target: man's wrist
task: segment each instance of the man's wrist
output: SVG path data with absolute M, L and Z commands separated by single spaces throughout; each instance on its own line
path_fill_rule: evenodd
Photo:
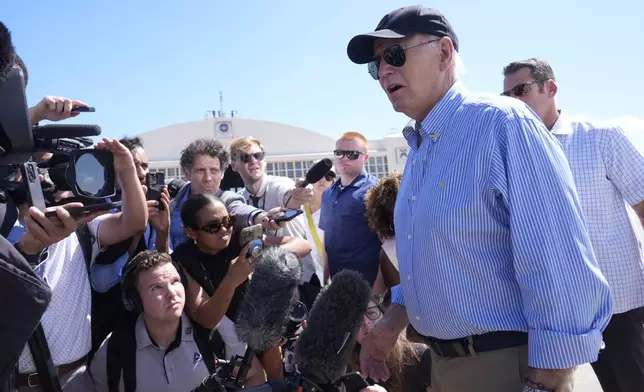
M 268 216 L 268 212 L 265 211 L 260 209 L 258 209 L 254 211 L 249 215 L 249 226 L 262 223 L 263 219 Z
M 34 256 L 38 255 L 47 247 L 42 244 L 37 240 L 30 235 L 25 233 L 15 245 L 18 250 L 25 255 Z

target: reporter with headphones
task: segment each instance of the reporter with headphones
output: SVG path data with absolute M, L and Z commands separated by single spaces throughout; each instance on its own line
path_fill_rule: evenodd
M 184 314 L 185 296 L 185 276 L 168 254 L 155 251 L 143 251 L 134 257 L 124 268 L 122 281 L 123 303 L 127 310 L 140 314 L 135 323 L 122 326 L 107 337 L 95 355 L 90 368 L 95 391 L 125 392 L 158 390 L 183 392 L 191 390 L 213 371 L 214 356 L 207 344 L 207 332 L 191 322 L 188 316 Z

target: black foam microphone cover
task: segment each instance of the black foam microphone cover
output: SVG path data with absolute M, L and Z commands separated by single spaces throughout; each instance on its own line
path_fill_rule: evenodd
M 327 175 L 331 170 L 333 165 L 331 159 L 325 158 L 319 161 L 309 169 L 305 177 L 305 181 L 299 187 L 305 187 L 309 185 L 309 184 L 313 184 L 319 181 Z
M 319 384 L 327 384 L 336 382 L 345 372 L 356 342 L 356 333 L 362 325 L 371 295 L 371 288 L 359 272 L 344 270 L 334 276 L 330 284 L 322 290 L 316 299 L 308 318 L 306 327 L 300 335 L 296 343 L 295 351 L 298 368 L 302 375 L 312 381 Z
M 250 349 L 259 352 L 278 346 L 285 331 L 296 300 L 297 288 L 302 276 L 302 265 L 295 255 L 280 247 L 272 246 L 264 249 L 260 260 L 255 268 L 251 279 L 237 313 L 236 330 L 239 339 L 247 344 Z

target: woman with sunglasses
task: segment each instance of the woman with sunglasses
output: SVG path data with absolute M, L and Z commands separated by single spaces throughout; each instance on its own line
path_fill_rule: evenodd
M 237 234 L 232 229 L 234 225 L 234 217 L 229 214 L 223 202 L 211 193 L 191 195 L 182 206 L 181 216 L 188 239 L 177 247 L 171 257 L 185 268 L 188 282 L 186 290 L 186 306 L 189 316 L 204 328 L 217 329 L 226 347 L 225 358 L 235 355 L 244 355 L 245 345 L 237 339 L 234 329 L 237 311 L 247 287 L 248 281 L 257 261 L 246 257 L 248 245 L 242 247 Z M 264 237 L 264 244 L 282 246 L 300 258 L 308 254 L 311 249 L 305 239 L 286 237 Z M 269 379 L 281 378 L 282 374 L 281 352 L 277 349 L 265 352 L 261 360 Z M 246 387 L 262 384 L 266 379 L 256 359 L 247 377 Z
M 401 334 L 398 339 L 386 362 L 390 375 L 389 381 L 379 383 L 389 392 L 431 392 L 431 370 L 431 358 L 429 348 L 423 344 L 410 342 Z M 348 367 L 349 372 L 360 371 L 360 345 L 363 339 L 383 317 L 385 309 L 378 296 L 374 296 L 370 302 L 364 317 L 364 324 L 360 329 L 356 338 L 357 342 L 353 355 Z

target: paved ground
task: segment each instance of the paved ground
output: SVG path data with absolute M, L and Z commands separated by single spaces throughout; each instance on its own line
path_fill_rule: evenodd
M 601 392 L 603 391 L 599 384 L 595 375 L 590 365 L 587 364 L 581 367 L 576 371 L 575 376 L 575 392 Z

